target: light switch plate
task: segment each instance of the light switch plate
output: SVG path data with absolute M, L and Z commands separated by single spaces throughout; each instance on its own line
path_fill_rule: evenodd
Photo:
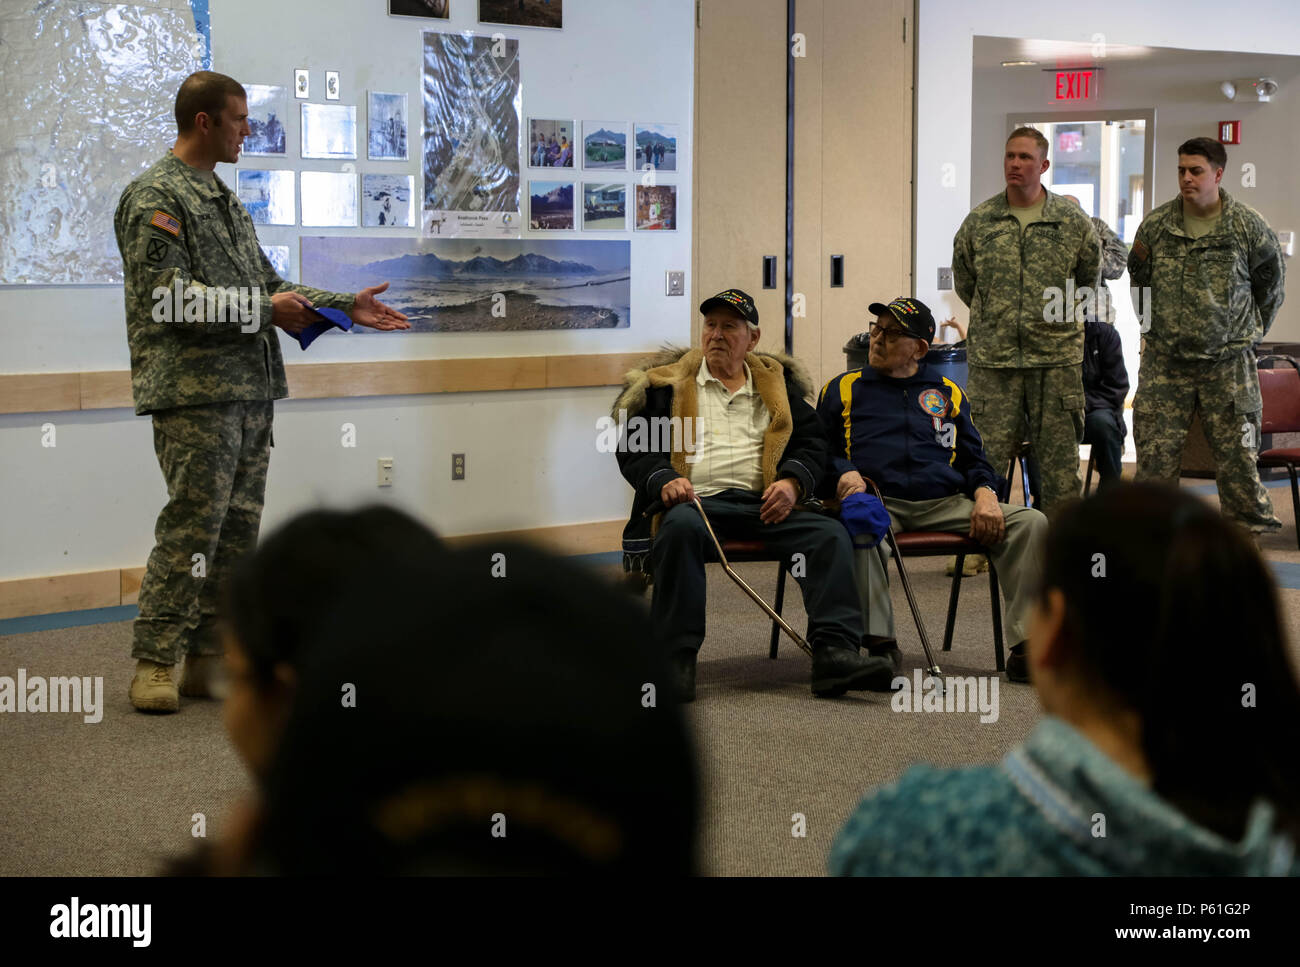
M 684 296 L 684 271 L 668 271 L 667 274 L 666 295 L 670 296 Z
M 953 289 L 953 276 L 951 267 L 938 267 L 938 273 L 937 288 L 940 290 L 949 290 Z
M 1290 231 L 1278 231 L 1277 234 L 1284 256 L 1293 256 L 1294 252 L 1294 232 Z

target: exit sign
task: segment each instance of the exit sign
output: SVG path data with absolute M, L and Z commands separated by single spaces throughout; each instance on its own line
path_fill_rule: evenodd
M 1089 68 L 1089 69 L 1054 70 L 1054 101 L 1073 101 L 1096 100 L 1099 96 L 1100 68 Z

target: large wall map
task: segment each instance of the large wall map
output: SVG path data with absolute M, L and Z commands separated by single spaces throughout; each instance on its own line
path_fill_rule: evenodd
M 162 156 L 174 136 L 173 102 L 180 82 L 193 71 L 211 66 L 210 25 L 207 0 L 139 0 L 131 4 L 90 3 L 73 0 L 5 0 L 0 15 L 0 169 L 0 284 L 114 284 L 123 281 L 112 225 L 117 201 L 126 184 Z

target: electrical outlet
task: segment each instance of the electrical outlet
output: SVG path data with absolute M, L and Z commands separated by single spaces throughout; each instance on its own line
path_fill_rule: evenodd
M 684 296 L 684 271 L 667 271 L 666 295 L 670 296 Z
M 453 481 L 465 479 L 465 454 L 462 453 L 458 454 L 454 453 L 452 456 L 452 477 Z
M 938 279 L 937 288 L 940 290 L 953 290 L 953 276 L 951 267 L 938 267 Z
M 393 470 L 394 462 L 392 458 L 380 458 L 378 461 L 378 487 L 391 487 L 393 484 Z

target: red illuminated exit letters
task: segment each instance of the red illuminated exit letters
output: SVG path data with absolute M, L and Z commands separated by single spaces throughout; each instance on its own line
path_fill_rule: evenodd
M 1080 69 L 1076 70 L 1059 70 L 1055 72 L 1054 100 L 1061 101 L 1095 100 L 1098 96 L 1099 83 L 1100 77 L 1097 69 Z

